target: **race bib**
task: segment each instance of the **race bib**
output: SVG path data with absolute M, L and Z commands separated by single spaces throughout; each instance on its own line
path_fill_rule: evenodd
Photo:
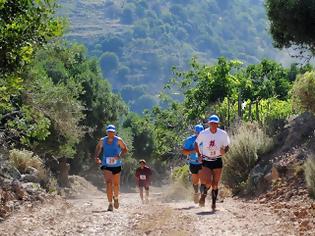
M 140 180 L 146 180 L 146 175 L 141 175 L 139 176 Z
M 117 163 L 117 159 L 116 161 L 115 157 L 107 157 L 106 160 L 106 164 L 111 165 L 115 165 Z
M 209 157 L 215 157 L 217 156 L 216 147 L 216 142 L 215 140 L 211 140 L 208 147 L 209 151 Z
M 217 156 L 216 153 L 216 148 L 211 148 L 210 147 L 209 152 L 210 157 L 216 157 Z

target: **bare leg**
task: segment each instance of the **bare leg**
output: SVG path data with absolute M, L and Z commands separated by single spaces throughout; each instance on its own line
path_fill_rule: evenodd
M 110 203 L 112 203 L 113 195 L 113 187 L 112 189 L 113 181 L 113 175 L 111 171 L 105 170 L 104 169 L 103 173 L 106 185 L 106 191 L 109 204 Z
M 143 187 L 139 187 L 140 195 L 140 197 L 143 204 L 144 202 L 143 189 Z
M 114 175 L 113 176 L 114 192 L 115 199 L 116 197 L 117 199 L 119 195 L 120 183 L 120 173 L 118 173 Z

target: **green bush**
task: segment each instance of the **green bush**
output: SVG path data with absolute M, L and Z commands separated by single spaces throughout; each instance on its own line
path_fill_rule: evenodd
M 247 183 L 247 180 L 252 169 L 254 167 L 259 156 L 270 151 L 273 142 L 271 138 L 255 123 L 246 123 L 237 128 L 236 132 L 232 135 L 231 140 L 231 146 L 229 151 L 224 158 L 224 169 L 222 178 L 224 183 L 231 188 L 233 192 L 237 192 L 245 188 Z
M 189 166 L 185 164 L 186 165 L 175 167 L 172 173 L 171 178 L 173 182 L 178 182 L 184 184 L 186 187 L 190 185 L 190 181 L 189 178 L 190 174 L 189 170 Z
M 305 161 L 304 168 L 304 172 L 306 181 L 309 191 L 311 197 L 315 198 L 315 158 L 314 156 L 310 156 L 306 162 Z

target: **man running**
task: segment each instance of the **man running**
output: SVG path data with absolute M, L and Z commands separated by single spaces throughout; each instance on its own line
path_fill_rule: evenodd
M 149 187 L 151 179 L 152 172 L 150 168 L 146 165 L 146 161 L 142 159 L 142 160 L 139 161 L 140 167 L 138 168 L 137 169 L 135 174 L 138 187 L 139 187 L 140 195 L 140 197 L 142 201 L 142 203 L 148 203 L 149 199 Z M 143 189 L 145 189 L 145 200 L 144 202 Z
M 218 127 L 220 121 L 218 116 L 212 114 L 208 120 L 209 128 L 206 129 L 199 134 L 196 140 L 195 147 L 197 154 L 198 152 L 199 159 L 202 163 L 201 178 L 201 186 L 200 188 L 201 196 L 199 200 L 199 206 L 205 206 L 205 201 L 207 194 L 208 190 L 212 187 L 212 210 L 214 211 L 216 208 L 216 201 L 218 194 L 218 186 L 221 176 L 223 166 L 222 157 L 229 149 L 230 141 L 229 137 L 226 132 Z M 203 143 L 202 148 L 198 145 Z
M 199 133 L 205 129 L 202 125 L 195 125 L 194 130 L 195 134 L 188 137 L 184 142 L 182 152 L 183 154 L 188 156 L 189 168 L 191 173 L 192 179 L 192 183 L 194 190 L 194 202 L 198 204 L 199 198 L 199 193 L 198 193 L 200 178 L 199 172 L 202 168 L 202 163 L 198 161 L 198 156 L 195 149 L 195 142 Z
M 123 141 L 120 137 L 116 136 L 116 129 L 114 125 L 108 125 L 106 128 L 106 134 L 108 135 L 100 139 L 96 147 L 95 156 L 95 160 L 97 164 L 101 164 L 101 168 L 103 171 L 104 179 L 106 183 L 106 189 L 108 201 L 109 202 L 108 211 L 113 211 L 113 206 L 112 202 L 114 199 L 114 207 L 117 209 L 119 206 L 119 202 L 118 198 L 119 194 L 120 176 L 122 162 L 121 157 L 127 153 L 128 149 Z M 103 150 L 103 156 L 101 160 L 99 156 Z

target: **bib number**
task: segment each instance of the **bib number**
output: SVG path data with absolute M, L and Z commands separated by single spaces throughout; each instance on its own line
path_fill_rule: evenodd
M 146 175 L 141 175 L 139 176 L 140 180 L 146 180 Z
M 216 157 L 217 155 L 216 156 L 216 151 L 214 148 L 209 150 L 210 152 L 209 151 L 210 157 Z
M 107 157 L 106 160 L 106 164 L 111 165 L 115 165 L 117 163 L 117 159 L 116 161 L 115 157 Z

